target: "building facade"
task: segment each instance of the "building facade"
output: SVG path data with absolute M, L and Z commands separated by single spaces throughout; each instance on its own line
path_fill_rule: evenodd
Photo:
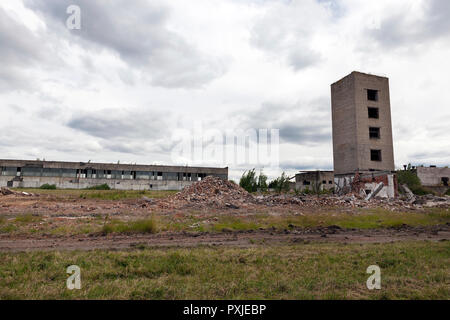
M 112 189 L 129 190 L 180 190 L 184 187 L 211 175 L 224 179 L 228 179 L 228 168 L 197 167 L 179 166 L 145 165 L 119 164 L 97 163 L 21 160 L 0 160 L 0 186 L 11 187 L 38 188 L 45 184 L 56 185 L 57 188 L 68 188 L 81 189 L 106 184 Z
M 446 167 L 438 167 L 432 166 L 428 167 L 424 167 L 418 166 L 416 170 L 417 175 L 421 182 L 422 186 L 433 187 L 450 187 L 450 168 Z
M 332 123 L 333 149 L 334 171 L 336 175 L 349 174 L 356 172 L 379 171 L 395 171 L 394 160 L 390 105 L 389 82 L 388 78 L 357 72 L 353 72 L 347 76 L 331 85 Z
M 306 189 L 313 190 L 315 186 L 320 186 L 320 190 L 329 190 L 334 189 L 334 175 L 333 171 L 322 171 L 316 170 L 318 171 L 301 171 L 295 175 L 295 188 L 300 191 L 305 191 Z
M 353 191 L 365 196 L 375 191 L 379 197 L 395 197 L 397 193 L 394 159 L 389 86 L 389 78 L 377 76 L 355 71 L 331 85 L 332 125 L 334 172 L 336 189 L 343 193 Z

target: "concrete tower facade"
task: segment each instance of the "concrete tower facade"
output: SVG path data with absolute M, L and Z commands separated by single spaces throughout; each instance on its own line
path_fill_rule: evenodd
M 361 172 L 372 171 L 391 171 L 395 170 L 394 161 L 392 132 L 389 87 L 389 78 L 356 72 L 352 73 L 331 85 L 332 121 L 334 171 L 335 175 L 351 174 L 357 171 Z

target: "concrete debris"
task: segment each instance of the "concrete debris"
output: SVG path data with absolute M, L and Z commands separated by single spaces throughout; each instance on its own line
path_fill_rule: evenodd
M 14 192 L 7 188 L 3 187 L 1 187 L 0 191 L 1 195 L 7 195 L 14 194 Z
M 151 203 L 155 202 L 154 201 L 154 199 L 153 198 L 149 198 L 145 196 L 143 196 L 142 199 L 143 200 L 146 202 Z
M 181 191 L 172 196 L 160 200 L 158 203 L 161 207 L 172 207 L 174 208 L 186 206 L 223 208 L 236 209 L 248 206 L 247 205 L 255 202 L 255 197 L 239 186 L 230 181 L 211 176 L 208 176 L 202 180 L 186 187 Z
M 384 187 L 384 183 L 382 182 L 380 182 L 375 188 L 365 199 L 366 201 L 370 200 L 376 196 L 382 189 Z
M 35 194 L 26 192 L 19 192 L 13 191 L 6 187 L 1 187 L 0 190 L 0 195 L 6 196 L 7 195 L 25 196 L 35 196 Z
M 412 191 L 410 190 L 406 184 L 402 184 L 401 186 L 406 194 L 408 199 L 409 200 L 407 201 L 412 203 L 416 201 L 416 198 Z
M 148 205 L 154 205 L 166 209 L 176 209 L 189 207 L 203 209 L 215 208 L 230 209 L 234 210 L 239 209 L 251 209 L 260 210 L 261 206 L 272 207 L 284 207 L 289 206 L 295 209 L 300 207 L 305 208 L 335 207 L 350 208 L 384 208 L 391 211 L 395 211 L 414 210 L 429 206 L 450 208 L 450 197 L 422 196 L 417 196 L 414 203 L 410 202 L 409 198 L 403 198 L 389 199 L 377 197 L 376 192 L 372 192 L 372 197 L 370 201 L 366 199 L 358 193 L 351 193 L 344 196 L 334 195 L 303 195 L 283 194 L 253 195 L 234 183 L 229 181 L 225 181 L 214 177 L 206 177 L 206 178 L 186 188 L 174 195 L 163 199 L 156 199 Z M 382 183 L 379 183 L 376 189 L 384 187 Z

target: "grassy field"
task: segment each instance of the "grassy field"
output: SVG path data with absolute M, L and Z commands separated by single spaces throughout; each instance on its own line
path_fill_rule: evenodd
M 384 244 L 345 245 L 331 244 L 316 244 L 260 246 L 244 249 L 225 247 L 200 247 L 188 249 L 156 249 L 143 247 L 132 251 L 49 252 L 15 253 L 0 253 L 0 299 L 450 299 L 450 245 L 448 241 L 435 243 L 426 241 Z M 81 290 L 70 290 L 66 289 L 66 267 L 74 264 L 81 268 Z M 376 264 L 381 268 L 381 290 L 367 290 L 366 281 L 369 276 L 366 272 L 367 266 Z
M 300 215 L 294 212 L 290 214 L 276 216 L 265 213 L 248 215 L 234 215 L 218 216 L 214 222 L 210 218 L 205 220 L 196 219 L 195 215 L 191 215 L 191 220 L 187 223 L 195 226 L 192 228 L 200 231 L 222 231 L 223 229 L 240 230 L 255 230 L 259 228 L 266 228 L 287 229 L 297 227 L 313 227 L 337 225 L 342 228 L 352 228 L 367 229 L 399 226 L 405 224 L 412 226 L 424 226 L 444 224 L 450 221 L 450 211 L 447 209 L 432 208 L 422 212 L 394 212 L 383 209 L 360 209 L 357 213 L 353 213 L 334 211 L 326 211 L 311 213 L 307 213 Z M 187 229 L 186 224 L 177 226 L 175 222 L 172 226 L 170 221 L 165 223 L 169 228 L 176 229 L 177 227 L 181 229 Z
M 15 191 L 32 193 L 36 194 L 49 195 L 62 198 L 73 198 L 94 199 L 109 200 L 132 199 L 142 198 L 144 196 L 151 198 L 161 198 L 166 197 L 177 192 L 178 191 L 150 190 L 143 190 L 139 191 L 135 190 L 97 190 L 75 189 L 60 189 L 54 190 L 27 188 L 14 188 L 13 190 Z
M 257 213 L 246 215 L 207 214 L 193 211 L 180 215 L 161 215 L 156 213 L 126 221 L 118 217 L 105 219 L 105 216 L 97 215 L 81 218 L 74 217 L 73 219 L 62 221 L 56 221 L 52 218 L 47 218 L 29 213 L 10 218 L 0 217 L 0 234 L 21 235 L 41 235 L 45 234 L 58 235 L 74 235 L 96 233 L 134 233 L 139 232 L 144 233 L 148 232 L 153 233 L 168 231 L 176 232 L 180 231 L 197 232 L 218 232 L 232 230 L 252 230 L 274 228 L 279 230 L 290 229 L 297 227 L 312 227 L 337 225 L 342 228 L 352 228 L 365 229 L 395 227 L 405 224 L 411 226 L 419 226 L 442 225 L 450 222 L 450 209 L 429 208 L 422 212 L 393 212 L 382 209 L 361 209 L 356 213 L 327 211 L 300 215 L 294 212 L 284 214 L 280 216 L 274 216 L 267 213 Z

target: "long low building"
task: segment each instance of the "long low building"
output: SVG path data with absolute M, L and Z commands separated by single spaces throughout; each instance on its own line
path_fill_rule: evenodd
M 228 179 L 228 168 L 176 166 L 148 165 L 78 162 L 27 160 L 0 160 L 0 186 L 9 187 L 38 188 L 45 184 L 56 185 L 57 188 L 68 188 L 81 189 L 106 184 L 112 189 L 129 190 L 180 190 L 184 187 L 202 179 L 207 176 L 215 176 L 225 180 Z

